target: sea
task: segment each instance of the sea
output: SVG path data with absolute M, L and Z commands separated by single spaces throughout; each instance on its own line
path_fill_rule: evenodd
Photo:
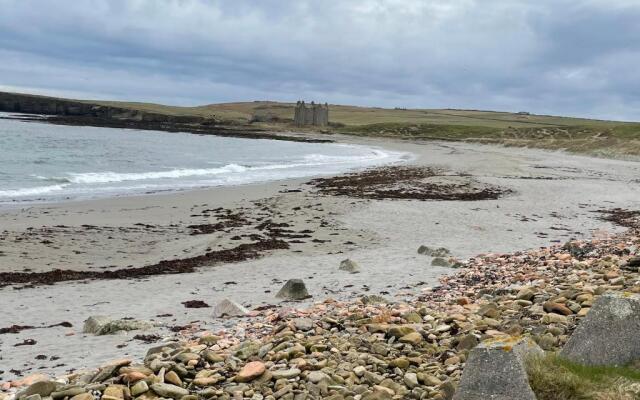
M 238 185 L 342 173 L 370 167 L 404 162 L 411 158 L 411 154 L 358 145 L 328 143 L 308 143 L 274 140 L 232 138 L 207 135 L 140 130 L 55 125 L 46 123 L 2 118 L 11 114 L 0 113 L 0 205 L 42 202 L 55 202 L 190 190 L 221 186 Z

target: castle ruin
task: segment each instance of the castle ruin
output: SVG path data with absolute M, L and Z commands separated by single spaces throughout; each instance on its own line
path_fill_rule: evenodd
M 297 127 L 312 125 L 313 126 L 327 126 L 329 122 L 328 110 L 329 110 L 328 104 L 316 104 L 312 101 L 308 107 L 304 101 L 298 101 L 295 108 L 294 121 Z

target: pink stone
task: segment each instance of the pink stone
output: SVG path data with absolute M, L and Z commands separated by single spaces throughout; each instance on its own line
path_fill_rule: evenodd
M 40 381 L 48 381 L 52 379 L 47 375 L 39 373 L 29 375 L 21 379 L 17 380 L 11 382 L 11 387 L 16 387 L 27 386 Z
M 240 371 L 236 376 L 236 382 L 249 382 L 255 379 L 260 376 L 264 373 L 266 369 L 265 364 L 259 361 L 254 361 L 246 364 Z

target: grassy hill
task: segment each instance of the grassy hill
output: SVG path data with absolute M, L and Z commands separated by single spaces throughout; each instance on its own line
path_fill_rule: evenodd
M 319 131 L 326 133 L 338 133 L 362 136 L 390 137 L 409 139 L 468 141 L 500 144 L 510 146 L 525 146 L 549 149 L 562 149 L 573 152 L 609 157 L 640 156 L 640 123 L 610 121 L 543 115 L 489 111 L 448 109 L 391 109 L 337 105 L 330 105 L 330 120 L 333 126 Z M 143 103 L 99 102 L 101 104 L 135 109 L 162 114 L 210 117 L 240 123 L 249 123 L 252 119 L 273 121 L 256 124 L 275 131 L 296 129 L 291 123 L 295 104 L 263 101 L 204 105 L 197 107 L 177 107 Z M 319 130 L 307 127 L 307 132 Z
M 362 107 L 342 105 L 330 105 L 330 120 L 335 123 L 350 126 L 359 126 L 377 124 L 425 124 L 479 126 L 496 128 L 523 127 L 564 126 L 589 125 L 606 126 L 611 125 L 612 121 L 606 121 L 542 115 L 526 115 L 513 113 L 490 111 L 446 109 L 389 109 L 373 107 Z M 213 104 L 194 107 L 186 107 L 168 106 L 150 103 L 121 102 L 107 101 L 91 101 L 91 103 L 170 115 L 186 115 L 208 117 L 214 115 L 232 120 L 248 122 L 253 116 L 270 114 L 283 120 L 292 120 L 295 104 L 264 101 L 244 102 Z

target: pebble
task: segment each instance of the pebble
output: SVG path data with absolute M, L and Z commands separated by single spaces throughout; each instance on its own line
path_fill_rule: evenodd
M 272 377 L 272 378 L 276 380 L 281 379 L 291 379 L 296 377 L 300 375 L 301 374 L 301 370 L 296 368 L 291 368 L 291 369 L 271 371 Z
M 265 372 L 266 368 L 264 363 L 259 361 L 254 361 L 246 364 L 240 371 L 236 377 L 236 382 L 248 382 L 260 376 Z
M 174 398 L 172 399 L 178 400 L 185 396 L 189 394 L 188 390 L 178 386 L 164 383 L 155 383 L 151 385 L 151 389 L 157 394 L 163 397 L 170 398 Z
M 37 393 L 43 400 L 51 388 L 53 400 L 92 400 L 96 399 L 111 400 L 152 400 L 158 397 L 185 400 L 209 399 L 302 400 L 317 398 L 360 400 L 371 399 L 450 399 L 460 378 L 468 352 L 483 340 L 511 335 L 529 335 L 544 349 L 556 351 L 563 345 L 598 296 L 611 289 L 640 294 L 640 274 L 637 269 L 620 268 L 631 257 L 626 248 L 640 245 L 639 234 L 632 232 L 604 239 L 572 242 L 570 256 L 564 245 L 509 254 L 492 254 L 469 259 L 456 273 L 442 277 L 439 285 L 416 295 L 388 296 L 370 295 L 351 301 L 340 302 L 329 299 L 302 309 L 285 306 L 253 314 L 220 332 L 187 333 L 179 343 L 158 345 L 147 353 L 143 364 L 135 365 L 129 360 L 119 360 L 103 367 L 97 372 L 75 373 L 66 378 L 67 386 L 51 384 L 51 379 L 43 375 L 26 377 L 7 386 L 27 388 L 35 383 L 48 389 Z M 613 255 L 619 263 L 600 261 Z
M 137 396 L 148 391 L 149 389 L 147 382 L 143 381 L 140 381 L 131 387 L 131 393 L 133 396 Z

